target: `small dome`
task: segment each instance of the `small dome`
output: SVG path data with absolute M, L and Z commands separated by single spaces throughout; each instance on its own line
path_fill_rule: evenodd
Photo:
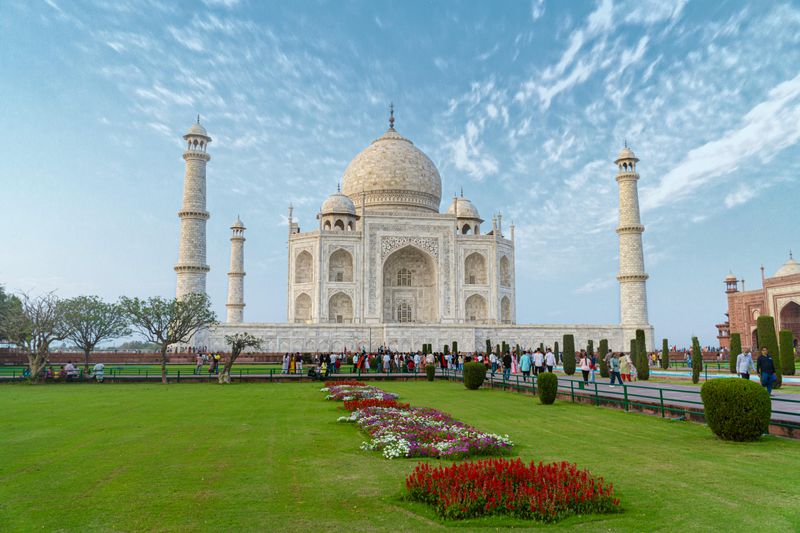
M 199 136 L 204 137 L 210 140 L 206 129 L 198 122 L 191 125 L 184 137 L 185 138 L 192 136 Z
M 354 216 L 356 215 L 356 210 L 353 201 L 347 196 L 339 192 L 337 192 L 328 197 L 323 203 L 320 212 L 322 215 L 331 214 L 344 214 Z
M 615 162 L 626 159 L 632 159 L 636 161 L 639 161 L 632 150 L 629 147 L 625 146 L 619 153 L 617 158 Z
M 728 275 L 726 276 L 725 281 L 728 282 L 733 282 L 737 281 L 737 279 L 735 275 L 734 276 L 732 272 Z
M 239 217 L 237 214 L 237 217 L 235 221 L 231 227 L 233 229 L 246 229 Z
M 796 274 L 800 274 L 800 265 L 791 257 L 778 269 L 778 270 L 773 277 L 779 277 L 792 275 Z
M 463 197 L 454 198 L 447 211 L 448 214 L 457 214 L 457 218 L 476 219 L 481 220 L 477 208 L 467 199 Z

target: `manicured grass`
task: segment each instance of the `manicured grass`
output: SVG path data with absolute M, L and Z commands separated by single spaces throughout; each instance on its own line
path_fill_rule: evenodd
M 0 434 L 0 530 L 20 530 L 303 531 L 423 531 L 455 527 L 462 529 L 538 525 L 497 518 L 455 523 L 441 523 L 427 507 L 402 500 L 404 480 L 417 460 L 388 460 L 358 449 L 364 438 L 353 425 L 336 423 L 340 405 L 323 400 L 319 384 L 266 384 L 94 385 L 0 386 L 0 404 L 3 415 Z M 770 437 L 753 444 L 717 441 L 706 426 L 557 401 L 555 405 L 543 406 L 533 397 L 496 390 L 467 391 L 460 383 L 385 382 L 382 387 L 417 405 L 437 407 L 482 430 L 509 434 L 516 443 L 514 453 L 526 460 L 573 461 L 612 482 L 625 510 L 622 514 L 574 517 L 547 529 L 579 528 L 586 531 L 692 531 L 745 530 L 796 531 L 800 525 L 797 474 L 800 470 L 800 442 Z

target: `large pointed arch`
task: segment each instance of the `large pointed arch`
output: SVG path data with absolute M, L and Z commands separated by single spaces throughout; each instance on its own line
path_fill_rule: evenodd
M 382 269 L 383 280 L 382 287 L 383 322 L 410 322 L 435 323 L 439 322 L 438 291 L 437 283 L 438 277 L 436 260 L 427 253 L 412 245 L 408 245 L 393 252 L 385 259 Z

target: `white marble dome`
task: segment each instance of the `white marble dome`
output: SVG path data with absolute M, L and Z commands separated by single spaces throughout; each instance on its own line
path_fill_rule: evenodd
M 478 210 L 471 201 L 463 197 L 456 197 L 448 208 L 447 213 L 457 215 L 458 218 L 475 219 L 481 220 Z
M 337 192 L 328 197 L 323 203 L 320 212 L 322 215 L 331 214 L 343 214 L 355 216 L 356 214 L 356 209 L 352 200 L 344 194 Z
M 209 139 L 211 138 L 208 135 L 207 130 L 198 122 L 193 124 L 188 130 L 184 137 L 185 138 L 189 136 L 200 136 Z
M 778 269 L 778 270 L 773 277 L 779 277 L 791 275 L 796 274 L 800 274 L 800 265 L 791 257 Z
M 388 211 L 392 212 L 403 211 L 439 212 L 441 193 L 441 180 L 438 170 L 431 160 L 409 140 L 390 128 L 384 135 L 377 139 L 353 158 L 343 174 L 342 192 L 351 198 L 357 208 L 361 206 L 363 194 L 367 210 Z
M 638 161 L 638 159 L 632 150 L 626 146 L 619 152 L 619 153 L 615 162 L 625 159 L 632 159 Z

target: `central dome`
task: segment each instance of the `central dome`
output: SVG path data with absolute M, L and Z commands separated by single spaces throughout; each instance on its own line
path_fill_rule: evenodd
M 390 127 L 388 131 L 355 156 L 346 169 L 342 181 L 342 192 L 352 200 L 357 208 L 361 207 L 363 195 L 368 210 L 397 212 L 398 211 L 439 212 L 441 193 L 441 180 L 438 170 L 432 161 L 410 141 Z

